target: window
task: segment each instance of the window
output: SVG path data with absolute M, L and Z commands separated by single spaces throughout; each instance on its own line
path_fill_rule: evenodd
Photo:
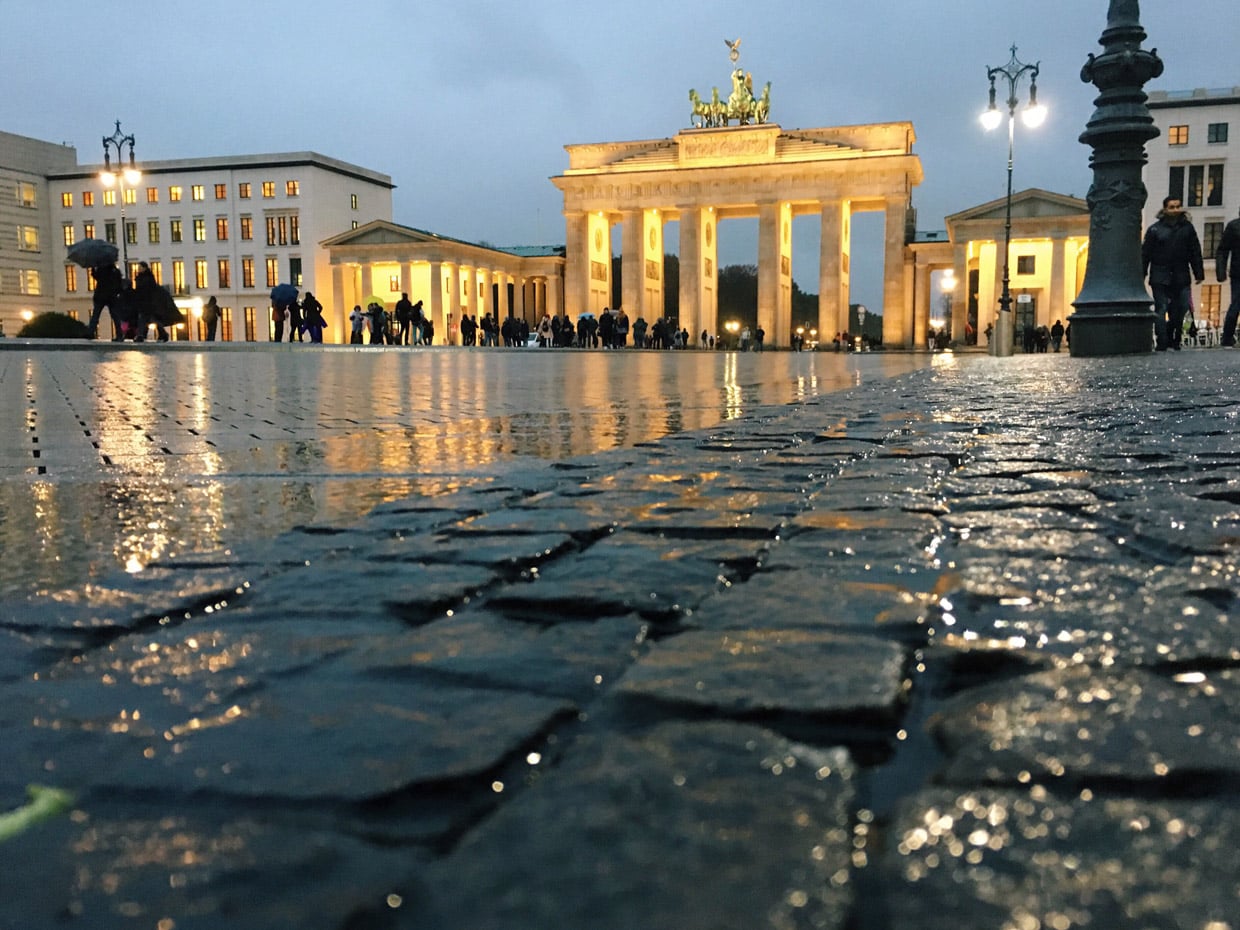
M 1211 206 L 1222 206 L 1223 200 L 1223 186 L 1224 166 L 1220 164 L 1213 164 L 1208 166 L 1207 178 L 1206 205 Z
M 233 330 L 232 307 L 220 306 L 220 338 L 224 341 L 233 341 Z
M 205 225 L 205 219 L 201 217 L 197 217 L 193 219 L 193 233 L 194 241 L 199 242 L 206 242 Z
M 265 263 L 266 287 L 274 287 L 279 283 L 278 260 L 276 257 L 267 257 Z
M 294 180 L 286 181 L 286 196 L 291 197 L 295 197 L 299 196 L 299 181 Z
M 196 288 L 201 289 L 208 289 L 208 267 L 206 259 L 195 259 Z
M 350 195 L 350 205 L 352 210 L 356 210 L 359 208 L 358 201 L 358 197 L 355 193 Z
M 64 245 L 71 246 L 75 243 L 75 229 L 72 223 L 65 223 L 62 228 Z
M 29 208 L 35 208 L 37 204 L 37 195 L 35 186 L 32 182 L 18 181 L 16 190 L 18 206 Z
M 65 277 L 66 291 L 69 293 L 75 293 L 78 288 L 78 270 L 76 266 L 68 263 L 65 267 Z
M 114 245 L 118 243 L 116 221 L 110 220 L 105 221 L 105 240 L 109 243 Z
M 136 279 L 139 263 L 136 261 L 129 261 L 126 266 L 126 271 L 128 279 L 132 284 Z
M 299 257 L 291 257 L 289 260 L 290 276 L 290 282 L 299 288 L 303 285 L 302 268 L 302 259 Z
M 1016 273 L 1019 275 L 1032 275 L 1036 273 L 1036 257 L 1031 255 L 1026 255 L 1022 256 L 1018 256 Z
M 1214 123 L 1208 124 L 1207 133 L 1207 143 L 1224 143 L 1228 142 L 1228 123 Z
M 67 208 L 73 207 L 73 194 L 70 192 L 65 192 L 61 194 L 62 207 Z
M 1202 242 L 1202 250 L 1204 258 L 1208 261 L 1216 256 L 1224 228 L 1224 224 L 1218 221 L 1204 222 Z
M 135 189 L 131 188 L 126 188 L 123 193 L 123 200 L 126 205 L 132 205 L 137 203 L 137 193 Z
M 240 182 L 238 188 L 239 199 L 251 199 L 251 184 L 248 182 Z
M 1168 128 L 1168 143 L 1172 146 L 1178 146 L 1187 145 L 1189 140 L 1189 127 L 1186 125 L 1175 125 Z
M 127 244 L 135 245 L 138 243 L 137 226 L 137 221 L 125 220 L 125 239 Z
M 240 216 L 240 238 L 244 241 L 249 241 L 253 239 L 253 229 L 252 218 L 247 215 Z
M 355 221 L 351 221 L 351 229 L 357 229 L 359 225 L 357 220 L 353 220 Z
M 1167 194 L 1170 197 L 1183 201 L 1184 186 L 1185 178 L 1185 168 L 1182 166 L 1172 166 L 1169 171 L 1169 180 Z
M 205 200 L 205 189 L 204 185 L 193 185 L 191 188 L 191 196 L 192 200 L 197 202 Z
M 174 294 L 182 295 L 186 293 L 185 278 L 185 268 L 184 261 L 180 259 L 174 259 L 172 263 L 173 280 L 172 285 Z
M 95 238 L 95 225 L 93 221 L 85 221 L 83 224 L 83 230 L 84 238 Z
M 227 185 L 222 183 L 218 183 L 214 185 L 214 194 L 216 200 L 225 200 L 227 196 Z
M 266 219 L 266 244 L 273 247 L 276 243 L 276 222 L 275 217 L 268 216 Z
M 158 260 L 151 260 L 148 263 L 154 278 L 158 284 L 162 285 L 162 263 Z
M 288 218 L 285 216 L 278 216 L 278 237 L 279 245 L 283 246 L 288 245 Z
M 1204 180 L 1204 166 L 1200 165 L 1188 166 L 1188 190 L 1185 205 L 1192 207 L 1201 206 L 1203 202 Z
M 389 275 L 389 291 L 392 293 L 396 293 L 400 292 L 400 280 L 399 275 Z
M 1207 321 L 1216 327 L 1220 326 L 1221 284 L 1208 284 L 1201 287 L 1201 305 L 1195 315 L 1199 323 Z
M 111 207 L 117 205 L 116 192 L 115 190 L 105 190 L 103 193 L 103 205 Z
M 148 243 L 155 244 L 159 243 L 160 239 L 160 226 L 158 220 L 148 220 Z
M 179 243 L 183 241 L 182 221 L 179 219 L 172 219 L 170 222 L 170 241 L 174 243 Z
M 262 192 L 263 199 L 271 199 L 275 197 L 275 183 L 272 181 L 264 181 L 261 186 Z
M 252 342 L 256 340 L 256 308 L 252 306 L 243 307 L 245 341 Z
M 289 221 L 290 241 L 292 245 L 300 245 L 299 222 L 299 218 L 297 215 L 289 216 Z
M 42 295 L 40 272 L 38 270 L 30 269 L 23 269 L 18 271 L 18 277 L 20 293 L 25 295 L 34 296 Z
M 243 288 L 253 288 L 255 285 L 254 268 L 254 262 L 253 258 L 247 257 L 241 258 L 242 266 L 242 284 Z
M 18 248 L 22 251 L 39 251 L 39 241 L 38 228 L 34 226 L 18 226 Z
M 86 191 L 82 193 L 82 205 L 85 207 L 92 207 L 95 205 L 94 200 L 94 191 Z
M 230 260 L 226 258 L 222 258 L 217 261 L 218 286 L 223 289 L 231 288 L 231 273 Z
M 228 221 L 228 217 L 217 217 L 216 222 L 216 233 L 217 241 L 227 241 L 229 237 Z
M 157 187 L 147 187 L 146 192 L 147 202 L 150 204 L 157 204 L 159 201 L 159 191 Z
M 182 187 L 178 185 L 169 187 L 169 202 L 181 202 L 182 198 Z

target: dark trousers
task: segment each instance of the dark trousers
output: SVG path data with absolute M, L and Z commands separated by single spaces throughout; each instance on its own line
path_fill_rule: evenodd
M 1235 345 L 1235 335 L 1238 321 L 1240 321 L 1240 289 L 1234 276 L 1231 283 L 1231 300 L 1224 321 L 1221 339 L 1222 344 L 1228 346 Z
M 281 342 L 283 338 L 284 326 L 284 321 L 283 316 L 273 321 L 274 327 L 274 331 L 273 342 Z
M 1184 318 L 1190 306 L 1191 294 L 1191 286 L 1152 284 L 1152 290 L 1154 299 L 1156 347 L 1160 350 L 1180 346 L 1182 338 Z

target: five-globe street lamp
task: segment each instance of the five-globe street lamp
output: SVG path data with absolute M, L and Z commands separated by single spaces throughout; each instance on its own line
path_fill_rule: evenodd
M 114 135 L 102 138 L 105 157 L 105 168 L 100 174 L 100 180 L 107 187 L 117 186 L 120 194 L 120 205 L 122 253 L 126 277 L 128 274 L 127 242 L 128 238 L 125 222 L 126 183 L 133 189 L 141 178 L 141 173 L 136 167 L 134 150 L 135 140 L 133 135 L 123 133 L 118 119 Z M 115 151 L 118 170 L 113 171 L 111 159 L 113 149 Z M 124 166 L 123 149 L 128 146 L 128 167 Z
M 988 131 L 998 128 L 1004 118 L 996 103 L 996 78 L 1001 77 L 1007 80 L 1008 140 L 1007 185 L 1002 288 L 999 313 L 994 332 L 995 337 L 989 348 L 992 355 L 1007 356 L 1012 354 L 1014 337 L 1010 283 L 1010 258 L 1012 191 L 1015 117 L 1019 103 L 1017 91 L 1022 78 L 1027 74 L 1030 78 L 1029 101 L 1021 114 L 1022 121 L 1030 128 L 1035 128 L 1045 122 L 1046 108 L 1037 102 L 1036 81 L 1041 63 L 1028 64 L 1020 62 L 1016 55 L 1017 47 L 1012 45 L 1010 61 L 1004 66 L 987 68 L 989 83 L 989 106 L 980 117 L 983 127 Z

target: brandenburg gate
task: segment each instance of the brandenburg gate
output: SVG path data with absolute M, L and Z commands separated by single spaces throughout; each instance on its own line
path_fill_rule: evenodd
M 750 76 L 735 68 L 732 94 L 724 104 L 716 87 L 709 103 L 690 90 L 694 126 L 669 139 L 568 145 L 569 169 L 551 180 L 563 192 L 566 227 L 565 308 L 570 317 L 585 311 L 597 312 L 611 304 L 611 228 L 618 223 L 622 229 L 622 305 L 631 319 L 664 317 L 664 225 L 679 220 L 679 323 L 695 340 L 700 332 L 719 333 L 717 282 L 717 226 L 722 219 L 759 218 L 758 324 L 765 330 L 767 345 L 789 346 L 792 334 L 792 217 L 807 214 L 821 217 L 818 330 L 824 340 L 848 329 L 851 217 L 861 211 L 882 211 L 885 217 L 883 315 L 883 341 L 888 346 L 919 346 L 922 334 L 914 333 L 910 286 L 906 281 L 906 233 L 912 190 L 924 178 L 919 157 L 911 152 L 916 137 L 911 123 L 905 122 L 786 131 L 768 121 L 770 86 L 754 98 Z

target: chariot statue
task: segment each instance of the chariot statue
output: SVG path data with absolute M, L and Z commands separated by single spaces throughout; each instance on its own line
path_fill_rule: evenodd
M 725 104 L 722 100 L 718 87 L 713 87 L 710 101 L 704 100 L 694 88 L 688 92 L 691 106 L 691 125 L 695 128 L 713 128 L 728 127 L 734 119 L 737 125 L 762 124 L 768 122 L 770 111 L 771 83 L 767 82 L 760 97 L 754 97 L 752 74 L 739 67 L 734 67 L 731 73 L 732 90 Z M 735 65 L 739 58 L 740 39 L 725 40 L 731 62 Z

